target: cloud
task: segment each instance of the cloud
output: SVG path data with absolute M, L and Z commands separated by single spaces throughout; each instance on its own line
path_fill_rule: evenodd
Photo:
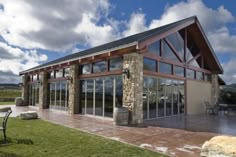
M 19 81 L 19 77 L 18 75 L 20 71 L 39 65 L 40 63 L 45 61 L 48 59 L 46 55 L 37 53 L 37 50 L 26 50 L 25 52 L 18 48 L 10 46 L 5 43 L 0 42 L 0 73 L 1 77 L 0 78 L 0 82 L 4 82 L 4 80 L 8 80 L 8 82 L 12 82 L 12 80 L 17 81 L 15 80 Z
M 129 20 L 126 24 L 126 30 L 124 30 L 122 34 L 124 35 L 122 36 L 127 36 L 131 35 L 147 30 L 146 23 L 145 15 L 142 13 L 133 13 L 130 18 Z
M 236 65 L 236 58 L 232 58 L 232 59 L 229 60 L 231 61 L 222 64 L 222 66 L 224 69 L 224 75 L 222 76 L 224 80 L 227 84 L 236 83 L 236 67 L 235 69 Z
M 105 0 L 71 0 L 68 4 L 67 0 L 44 1 L 40 0 L 29 1 L 25 0 L 20 1 L 18 0 L 3 0 L 4 11 L 0 12 L 0 24 L 1 22 L 0 30 L 1 36 L 11 45 L 17 46 L 30 49 L 34 49 L 38 48 L 59 51 L 64 51 L 71 48 L 77 44 L 93 46 L 109 41 L 115 38 L 112 28 L 106 24 L 98 25 L 101 19 L 107 16 L 110 4 Z M 85 25 L 87 25 L 93 30 L 87 31 Z M 93 35 L 92 32 L 96 32 Z M 83 35 L 87 33 L 87 36 Z
M 0 70 L 0 82 L 3 83 L 19 83 L 20 79 L 19 76 L 9 71 L 5 72 Z

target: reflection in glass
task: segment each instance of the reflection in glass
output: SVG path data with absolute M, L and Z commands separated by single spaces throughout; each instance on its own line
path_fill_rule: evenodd
M 122 101 L 123 97 L 123 86 L 122 77 L 120 76 L 115 76 L 114 79 L 115 77 L 116 89 L 116 95 L 115 106 L 117 107 L 121 107 L 123 103 Z
M 172 82 L 173 86 L 173 115 L 177 115 L 178 113 L 178 105 L 179 101 L 178 86 L 178 81 L 177 80 L 173 80 L 173 84 Z
M 175 32 L 177 33 L 174 33 L 170 35 L 167 37 L 168 41 L 172 44 L 175 49 L 180 55 L 183 59 L 184 53 L 184 41 L 182 37 L 179 32 Z
M 62 110 L 66 110 L 65 106 L 66 108 L 66 82 L 64 81 L 62 82 L 61 83 L 61 101 L 60 99 L 61 105 L 60 103 L 61 107 L 60 109 Z
M 184 85 L 185 87 L 184 82 L 185 81 L 179 81 L 179 113 L 182 114 L 184 113 L 185 107 L 185 90 Z
M 106 61 L 102 61 L 94 63 L 93 64 L 93 71 L 94 73 L 99 72 L 105 72 L 106 70 Z
M 144 70 L 155 71 L 156 71 L 157 66 L 156 65 L 156 61 L 151 59 L 145 58 L 143 60 L 143 66 Z
M 80 100 L 79 98 L 80 102 L 80 107 L 79 105 L 80 109 L 79 108 L 80 111 L 79 112 L 83 114 L 87 113 L 85 112 L 86 108 L 85 110 L 86 106 L 86 100 L 87 96 L 86 87 L 87 82 L 84 80 L 80 80 L 80 88 L 81 86 L 80 91 Z
M 175 66 L 175 75 L 179 76 L 184 77 L 184 68 L 183 67 Z
M 200 72 L 196 71 L 196 79 L 199 80 L 203 80 L 203 72 Z
M 174 61 L 180 62 L 179 61 L 178 59 L 174 53 L 170 48 L 166 42 L 164 40 L 163 44 L 163 48 L 162 57 L 173 60 Z
M 158 81 L 158 117 L 163 117 L 165 114 L 165 98 L 166 100 L 165 91 L 165 79 L 159 78 Z
M 99 78 L 96 78 L 95 81 L 95 115 L 100 116 L 104 115 L 103 114 L 103 79 Z
M 148 91 L 149 95 L 149 119 L 154 118 L 156 118 L 157 114 L 156 116 L 157 112 L 157 79 L 155 78 L 151 78 L 151 76 L 148 80 L 149 86 L 149 93 Z
M 91 64 L 83 64 L 85 65 L 80 65 L 79 68 L 80 71 L 79 74 L 90 74 L 91 72 Z
M 93 101 L 94 95 L 93 97 L 94 85 L 94 80 L 87 80 L 87 103 L 86 114 L 93 114 Z
M 186 69 L 186 77 L 188 78 L 195 79 L 195 71 L 194 70 Z
M 162 73 L 168 74 L 172 74 L 172 65 L 170 64 L 165 63 L 161 62 L 159 62 L 159 72 Z
M 148 119 L 147 114 L 148 116 L 148 104 L 149 100 L 148 100 L 149 98 L 148 94 L 149 88 L 148 81 L 148 77 L 144 77 L 143 82 L 143 119 Z
M 109 62 L 110 62 L 109 67 L 110 65 L 109 69 L 110 71 L 114 70 L 118 70 L 122 69 L 123 65 L 123 60 L 120 56 L 119 58 L 110 59 Z
M 165 98 L 166 102 L 166 116 L 170 116 L 172 113 L 172 80 L 166 80 L 166 86 L 165 84 L 166 94 Z
M 65 68 L 64 71 L 64 77 L 68 77 L 69 75 L 69 71 L 70 69 L 69 68 Z
M 157 41 L 148 46 L 148 52 L 152 53 L 159 56 L 160 55 L 159 50 L 160 52 L 160 41 Z
M 56 82 L 56 109 L 59 109 L 60 107 L 61 102 L 60 101 L 60 96 L 61 92 L 60 94 L 61 89 L 60 91 L 61 86 L 60 88 L 60 82 Z
M 211 76 L 212 75 L 205 73 L 205 77 L 204 75 L 206 81 L 211 81 Z
M 56 78 L 57 78 L 63 77 L 63 69 L 58 70 L 54 71 L 56 72 Z
M 105 80 L 105 104 L 104 113 L 105 111 L 104 116 L 107 117 L 113 117 L 113 78 L 111 77 L 106 77 Z

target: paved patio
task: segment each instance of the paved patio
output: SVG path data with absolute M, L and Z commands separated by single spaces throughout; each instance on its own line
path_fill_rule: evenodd
M 226 115 L 223 119 L 214 116 L 208 117 L 201 116 L 193 117 L 189 116 L 185 117 L 175 117 L 156 120 L 147 122 L 140 126 L 135 127 L 127 126 L 119 126 L 113 125 L 112 120 L 108 119 L 94 118 L 85 116 L 77 115 L 70 115 L 66 113 L 61 111 L 49 110 L 40 110 L 36 108 L 28 107 L 19 107 L 11 106 L 13 111 L 12 116 L 17 116 L 21 111 L 35 110 L 38 112 L 41 119 L 65 126 L 101 136 L 107 138 L 130 144 L 162 153 L 172 156 L 185 157 L 191 156 L 195 157 L 199 156 L 202 144 L 207 140 L 218 134 L 216 133 L 222 133 L 231 134 L 235 135 L 235 127 L 236 123 L 232 122 L 236 120 L 235 116 L 230 117 L 226 117 Z M 203 132 L 193 132 L 195 131 L 205 131 Z M 212 133 L 204 132 L 206 131 L 210 131 Z M 228 129 L 224 129 L 225 126 Z M 203 128 L 207 128 L 206 130 Z M 215 132 L 213 128 L 215 128 Z

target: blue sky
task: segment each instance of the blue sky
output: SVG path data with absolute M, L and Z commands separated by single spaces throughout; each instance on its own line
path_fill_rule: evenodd
M 24 0 L 0 0 L 0 83 L 16 83 L 20 81 L 18 74 L 21 71 L 66 55 L 130 35 L 176 21 L 193 15 L 197 15 L 211 44 L 223 67 L 225 72 L 222 76 L 227 83 L 236 83 L 236 45 L 236 18 L 235 1 L 209 0 L 189 0 L 181 1 L 173 0 L 169 1 L 165 0 L 131 0 L 127 1 L 115 0 L 73 0 L 69 1 L 63 0 L 53 0 L 55 1 L 39 0 L 30 1 Z

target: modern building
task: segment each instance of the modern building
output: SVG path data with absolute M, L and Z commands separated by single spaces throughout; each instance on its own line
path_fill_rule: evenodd
M 131 123 L 141 123 L 146 120 L 170 116 L 188 115 L 204 113 L 205 108 L 202 102 L 207 101 L 214 103 L 218 100 L 218 74 L 222 74 L 223 70 L 201 26 L 196 16 L 186 19 L 124 38 L 70 55 L 64 57 L 21 72 L 23 82 L 22 95 L 25 105 L 37 106 L 42 109 L 48 108 L 67 111 L 71 114 L 78 114 L 113 118 L 113 112 L 115 107 L 123 106 L 129 108 L 131 115 Z

